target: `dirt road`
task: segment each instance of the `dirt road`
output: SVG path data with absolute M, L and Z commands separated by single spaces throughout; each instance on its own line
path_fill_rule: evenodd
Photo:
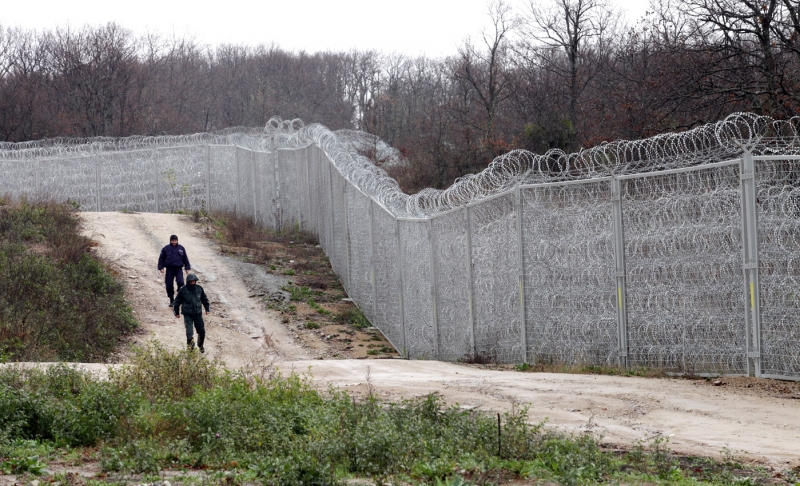
M 438 392 L 449 402 L 490 411 L 506 411 L 515 404 L 528 405 L 531 422 L 545 421 L 552 426 L 569 432 L 591 431 L 609 443 L 629 446 L 661 436 L 668 438 L 668 447 L 680 453 L 720 457 L 730 453 L 739 458 L 785 468 L 800 466 L 800 399 L 769 397 L 749 390 L 722 386 L 713 388 L 701 380 L 659 379 L 486 370 L 470 366 L 430 361 L 380 360 L 317 360 L 313 353 L 298 345 L 298 339 L 280 323 L 275 313 L 261 308 L 237 275 L 235 262 L 218 254 L 214 244 L 197 234 L 191 222 L 177 215 L 157 214 L 83 213 L 86 233 L 98 242 L 98 253 L 117 266 L 127 284 L 127 293 L 144 331 L 135 338 L 140 341 L 155 338 L 172 348 L 184 345 L 183 324 L 170 314 L 161 276 L 156 270 L 157 253 L 170 234 L 177 233 L 212 302 L 212 313 L 208 320 L 207 348 L 209 356 L 219 356 L 229 367 L 240 367 L 254 361 L 273 360 L 282 370 L 308 373 L 312 382 L 325 389 L 330 384 L 358 393 L 372 392 L 392 399 Z

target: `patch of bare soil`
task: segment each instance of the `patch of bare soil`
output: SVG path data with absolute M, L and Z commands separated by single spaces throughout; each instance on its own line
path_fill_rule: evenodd
M 800 400 L 800 382 L 796 382 L 748 377 L 719 377 L 717 378 L 697 379 L 692 381 L 696 386 L 705 387 L 719 387 L 734 390 L 738 393 L 743 394 L 747 394 L 760 397 L 770 397 L 794 400 Z M 798 449 L 800 449 L 800 435 L 798 438 Z
M 279 233 L 258 228 L 249 220 L 228 215 L 213 215 L 196 221 L 196 230 L 218 244 L 220 253 L 240 260 L 237 271 L 254 298 L 260 301 L 265 310 L 274 311 L 276 316 L 293 334 L 305 348 L 319 359 L 399 358 L 398 354 L 378 329 L 371 325 L 347 295 L 322 249 L 310 235 L 297 232 Z

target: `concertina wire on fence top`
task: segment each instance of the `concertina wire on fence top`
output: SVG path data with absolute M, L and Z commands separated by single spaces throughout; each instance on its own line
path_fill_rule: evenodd
M 404 163 L 398 152 L 373 135 L 351 130 L 332 131 L 321 125 L 271 119 L 265 129 L 243 128 L 183 136 L 65 139 L 0 144 L 1 193 L 69 199 L 88 209 L 165 211 L 202 208 L 232 210 L 273 228 L 295 224 L 316 234 L 350 295 L 401 352 L 409 357 L 658 367 L 677 372 L 750 374 L 800 379 L 800 120 L 777 120 L 751 114 L 734 114 L 717 123 L 637 141 L 617 141 L 569 154 L 554 149 L 541 156 L 519 149 L 495 158 L 483 172 L 459 178 L 450 188 L 406 195 L 374 160 L 386 166 Z

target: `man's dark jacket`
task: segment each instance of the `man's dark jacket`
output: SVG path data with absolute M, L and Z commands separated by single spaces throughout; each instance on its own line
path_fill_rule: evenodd
M 180 288 L 174 302 L 174 311 L 175 315 L 184 314 L 201 314 L 204 307 L 207 313 L 210 308 L 208 299 L 202 287 L 196 284 L 192 285 L 187 284 Z M 178 307 L 182 306 L 182 310 Z
M 180 244 L 173 246 L 170 243 L 161 249 L 161 251 L 158 262 L 158 271 L 165 267 L 185 267 L 185 270 L 190 270 L 190 264 L 184 247 Z

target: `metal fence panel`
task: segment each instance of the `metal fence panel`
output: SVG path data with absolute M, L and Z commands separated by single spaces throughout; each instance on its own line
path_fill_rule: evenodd
M 90 156 L 61 158 L 41 161 L 42 169 L 38 185 L 41 189 L 41 194 L 55 201 L 70 201 L 78 205 L 81 210 L 88 211 L 97 210 L 99 190 L 97 177 L 98 173 L 99 163 L 97 156 Z
M 519 279 L 519 236 L 513 194 L 507 194 L 490 200 L 482 201 L 474 206 L 471 212 L 473 277 L 475 320 L 475 345 L 477 357 L 484 357 L 502 362 L 517 362 L 525 360 L 520 309 L 521 301 Z
M 305 174 L 302 162 L 302 153 L 296 149 L 279 149 L 277 159 L 279 178 L 279 193 L 281 213 L 281 229 L 305 229 L 303 210 L 307 196 L 307 191 L 301 174 Z
M 202 146 L 161 148 L 154 152 L 145 153 L 151 156 L 150 164 L 155 165 L 156 175 L 155 186 L 158 192 L 156 195 L 159 211 L 164 212 L 183 210 L 194 210 L 203 207 L 206 196 L 207 175 L 207 148 Z M 150 183 L 150 177 L 139 179 L 136 174 L 136 165 L 131 165 L 129 161 L 126 165 L 107 166 L 112 172 L 117 170 L 126 171 L 111 179 L 112 183 L 121 184 L 130 184 L 138 179 Z M 145 158 L 144 174 L 152 174 Z M 104 177 L 112 178 L 114 174 L 107 174 L 103 170 Z M 142 194 L 148 194 L 146 188 L 142 187 Z
M 211 200 L 209 207 L 214 210 L 232 212 L 236 212 L 238 200 L 236 168 L 236 147 L 228 146 L 213 145 L 209 147 L 210 167 L 210 172 L 209 176 Z
M 348 273 L 349 261 L 349 237 L 347 229 L 346 204 L 345 193 L 347 182 L 334 168 L 331 172 L 331 203 L 333 244 L 329 256 L 331 260 L 332 267 L 339 277 L 345 289 L 349 291 Z
M 257 221 L 264 226 L 271 229 L 277 229 L 277 183 L 275 175 L 275 170 L 274 153 L 268 152 L 255 152 L 254 157 L 257 215 Z
M 436 300 L 437 322 L 439 337 L 439 359 L 453 361 L 470 358 L 473 353 L 471 317 L 469 302 L 470 298 L 469 271 L 470 259 L 467 243 L 467 223 L 465 211 L 455 211 L 432 218 L 433 248 L 436 263 Z
M 623 205 L 627 275 L 628 328 L 631 365 L 691 373 L 746 373 L 745 324 L 742 293 L 742 224 L 739 167 L 734 164 L 723 168 L 693 170 L 623 180 Z
M 39 168 L 39 163 L 48 164 L 53 161 L 19 160 L 0 160 L 0 192 L 0 197 L 7 196 L 17 199 L 22 196 L 37 198 L 40 194 L 46 198 L 51 198 L 50 193 L 44 191 L 41 185 L 40 177 L 46 176 Z
M 397 235 L 397 222 L 393 216 L 378 205 L 373 203 L 373 221 L 375 276 L 375 291 L 376 299 L 374 325 L 379 328 L 386 337 L 400 353 L 404 355 L 405 337 L 403 329 L 403 322 L 401 261 L 399 259 L 399 251 Z
M 759 268 L 761 315 L 761 369 L 763 375 L 779 378 L 800 378 L 800 158 L 787 157 L 783 160 L 756 161 L 756 196 L 758 216 Z
M 616 364 L 618 354 L 615 270 L 613 240 L 611 188 L 609 181 L 522 188 L 523 208 L 526 320 L 528 336 L 528 354 L 532 362 L 559 363 Z
M 436 359 L 436 332 L 434 324 L 433 282 L 429 224 L 427 220 L 400 220 L 399 224 L 400 238 L 400 252 L 402 279 L 405 284 L 403 290 L 405 331 L 408 356 L 415 359 Z
M 254 218 L 256 214 L 255 207 L 255 202 L 256 196 L 254 182 L 254 178 L 253 151 L 245 149 L 240 147 L 236 147 L 236 167 L 237 189 L 237 214 L 241 217 L 247 217 Z
M 372 283 L 372 251 L 370 206 L 371 200 L 354 187 L 348 184 L 346 195 L 346 207 L 345 212 L 349 230 L 350 252 L 350 265 L 349 272 L 350 286 L 348 290 L 351 296 L 365 315 L 370 319 L 374 318 L 373 311 L 373 301 L 374 295 Z
M 318 184 L 316 190 L 318 194 L 318 209 L 319 231 L 318 236 L 320 244 L 330 258 L 333 246 L 333 226 L 331 172 L 331 164 L 320 149 L 319 153 L 318 170 L 319 174 L 318 179 Z

